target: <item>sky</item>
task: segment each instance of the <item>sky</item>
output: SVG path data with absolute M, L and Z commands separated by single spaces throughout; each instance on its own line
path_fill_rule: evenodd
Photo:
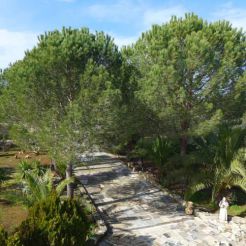
M 24 52 L 33 48 L 37 43 L 37 36 L 47 31 L 51 31 L 55 29 L 61 29 L 63 26 L 75 28 L 88 27 L 92 31 L 103 31 L 112 36 L 119 47 L 135 42 L 141 34 L 141 33 L 150 29 L 152 24 L 161 24 L 170 20 L 171 16 L 175 15 L 181 17 L 186 13 L 191 12 L 196 14 L 210 22 L 222 19 L 230 21 L 234 27 L 246 29 L 246 0 L 240 0 L 229 1 L 223 0 L 0 0 L 0 68 L 4 69 L 11 63 L 24 57 Z

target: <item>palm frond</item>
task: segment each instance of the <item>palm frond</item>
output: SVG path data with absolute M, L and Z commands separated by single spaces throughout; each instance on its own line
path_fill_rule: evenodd
M 185 200 L 189 200 L 193 194 L 195 194 L 197 192 L 207 188 L 209 188 L 213 185 L 209 182 L 199 182 L 201 183 L 197 183 L 190 186 L 187 190 L 185 194 Z
M 244 191 L 246 192 L 246 179 L 238 179 L 234 180 L 234 181 L 233 185 L 240 188 Z
M 56 189 L 55 189 L 57 194 L 60 195 L 64 189 L 66 185 L 70 184 L 74 182 L 74 178 L 70 177 L 72 178 L 66 179 L 64 180 L 59 183 L 56 187 Z

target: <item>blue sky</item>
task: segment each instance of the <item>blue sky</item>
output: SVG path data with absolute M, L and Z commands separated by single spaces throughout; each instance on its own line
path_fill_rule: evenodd
M 139 37 L 142 32 L 148 30 L 152 24 L 160 24 L 169 20 L 172 15 L 183 16 L 187 12 L 193 12 L 209 21 L 214 21 L 220 19 L 225 19 L 230 21 L 233 26 L 246 29 L 246 0 L 240 0 L 229 1 L 223 0 L 141 0 L 51 0 L 0 0 L 0 68 L 5 68 L 12 62 L 23 58 L 25 50 L 30 49 L 37 43 L 37 36 L 42 33 L 49 30 L 59 29 L 63 26 L 70 26 L 75 28 L 88 27 L 92 30 L 102 30 L 115 38 L 115 42 L 120 46 L 132 43 Z

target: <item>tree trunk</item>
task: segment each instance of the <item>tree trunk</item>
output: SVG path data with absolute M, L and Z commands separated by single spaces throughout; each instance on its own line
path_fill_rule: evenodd
M 68 185 L 67 183 L 67 197 L 70 199 L 72 199 L 74 194 L 73 185 L 73 183 L 69 183 Z M 68 179 L 72 177 L 72 170 L 73 172 L 72 168 L 72 164 L 70 162 L 67 166 L 66 173 L 66 178 Z
M 52 159 L 50 166 L 51 171 L 52 171 L 56 172 L 57 170 L 56 164 L 55 160 Z
M 181 136 L 181 143 L 180 150 L 181 156 L 185 156 L 187 152 L 188 138 L 186 135 L 182 135 L 184 136 Z
M 180 146 L 180 152 L 181 156 L 185 156 L 187 153 L 188 140 L 187 131 L 189 127 L 189 125 L 188 121 L 183 121 L 181 124 L 182 133 L 181 137 Z

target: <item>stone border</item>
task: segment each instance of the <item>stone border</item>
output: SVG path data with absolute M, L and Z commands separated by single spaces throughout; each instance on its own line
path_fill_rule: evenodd
M 109 223 L 106 222 L 103 215 L 104 215 L 103 211 L 97 206 L 87 189 L 84 184 L 81 183 L 76 177 L 76 179 L 79 183 L 78 187 L 80 194 L 81 195 L 86 194 L 90 201 L 94 207 L 96 211 L 96 214 L 93 216 L 95 220 L 97 223 L 97 227 L 94 236 L 86 242 L 86 245 L 91 246 L 95 246 L 99 244 L 102 240 L 105 237 L 111 232 L 111 228 L 109 224 Z

